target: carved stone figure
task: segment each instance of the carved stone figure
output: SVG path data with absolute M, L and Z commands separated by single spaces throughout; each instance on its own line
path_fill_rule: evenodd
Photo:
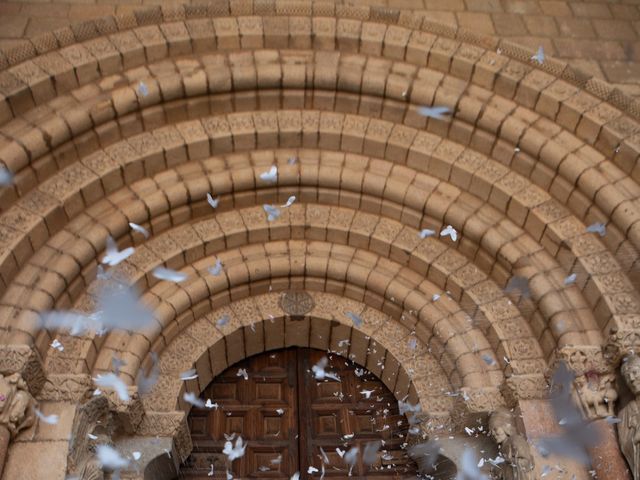
M 489 429 L 491 434 L 499 446 L 501 454 L 505 460 L 505 465 L 501 468 L 502 478 L 506 480 L 534 480 L 534 460 L 529 446 L 525 437 L 517 432 L 514 418 L 511 412 L 504 407 L 500 407 L 493 412 L 489 420 Z
M 621 366 L 621 373 L 633 396 L 625 405 L 621 407 L 618 416 L 621 420 L 618 424 L 618 431 L 620 446 L 632 472 L 634 480 L 640 480 L 640 401 L 639 397 L 640 393 L 640 357 L 634 354 L 626 357 Z
M 611 373 L 601 374 L 583 375 L 576 377 L 574 384 L 575 386 L 575 396 L 585 417 L 592 419 L 601 418 L 613 415 L 615 402 L 618 398 L 618 394 L 614 387 L 615 375 Z
M 9 430 L 12 439 L 21 430 L 30 427 L 35 422 L 35 411 L 34 413 L 35 401 L 29 391 L 26 383 L 18 372 L 7 376 L 0 374 L 0 425 L 5 427 Z

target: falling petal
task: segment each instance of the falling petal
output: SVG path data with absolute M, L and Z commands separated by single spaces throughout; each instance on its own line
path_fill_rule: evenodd
M 572 284 L 575 283 L 577 276 L 574 272 L 573 274 L 571 274 L 564 279 L 564 285 L 568 285 L 567 286 Z
M 219 203 L 219 197 L 214 199 L 209 192 L 208 194 L 207 192 L 207 201 L 212 208 L 217 208 Z
M 221 318 L 220 317 L 216 323 L 217 328 L 218 327 L 221 327 L 226 325 L 229 324 L 230 320 L 230 316 L 228 314 L 224 314 Z
M 114 470 L 118 470 L 126 468 L 129 464 L 129 462 L 126 458 L 122 457 L 118 451 L 108 445 L 98 445 L 96 448 L 96 455 L 99 461 L 103 468 Z
M 436 231 L 429 229 L 422 229 L 419 233 L 420 238 L 424 239 L 428 237 L 434 236 L 436 233 Z
M 150 235 L 147 229 L 135 223 L 130 222 L 129 225 L 132 230 L 141 234 L 146 238 L 149 238 Z
M 349 311 L 344 314 L 353 322 L 354 326 L 358 327 L 362 326 L 363 321 L 361 317 L 358 315 L 350 311 Z
M 268 214 L 267 221 L 271 221 L 275 220 L 280 217 L 281 213 L 281 211 L 276 207 L 272 205 L 264 204 L 263 207 L 264 211 Z
M 6 168 L 4 167 L 0 167 L 0 186 L 7 186 L 12 185 L 14 176 L 13 173 Z
M 39 410 L 38 409 L 34 409 L 34 411 L 36 415 L 42 422 L 50 425 L 54 425 L 58 423 L 59 421 L 59 416 L 54 414 L 48 416 L 44 414 Z
M 99 387 L 105 389 L 114 390 L 122 401 L 127 402 L 131 399 L 130 398 L 126 384 L 118 377 L 114 373 L 110 373 L 105 375 L 99 375 L 94 379 L 94 383 Z
M 116 244 L 114 239 L 112 237 L 108 236 L 106 240 L 106 254 L 103 258 L 101 263 L 105 264 L 109 266 L 113 266 L 117 265 L 132 255 L 135 251 L 133 247 L 128 247 L 121 251 L 119 251 Z
M 458 234 L 455 228 L 454 228 L 450 225 L 449 225 L 441 231 L 440 234 L 441 237 L 446 236 L 450 236 L 453 242 L 457 241 L 458 235 Z
M 186 381 L 196 379 L 198 376 L 197 372 L 195 368 L 193 368 L 181 373 L 180 374 L 180 378 L 182 381 Z
M 534 55 L 530 58 L 538 62 L 538 64 L 542 64 L 545 60 L 545 56 L 543 46 L 539 46 L 539 47 L 535 55 Z
M 138 91 L 141 96 L 146 97 L 149 93 L 148 87 L 147 86 L 144 82 L 140 81 L 140 82 L 138 85 Z
M 597 222 L 590 225 L 586 228 L 586 232 L 591 233 L 597 233 L 602 237 L 606 235 L 606 225 L 602 223 L 598 222 Z
M 156 278 L 162 280 L 170 281 L 178 283 L 182 282 L 188 278 L 187 274 L 163 267 L 157 267 L 152 271 L 152 275 Z
M 418 107 L 418 113 L 423 116 L 440 120 L 444 120 L 449 118 L 449 116 L 452 112 L 451 108 L 444 106 L 425 107 Z
M 223 265 L 220 259 L 216 259 L 216 263 L 215 263 L 214 267 L 207 267 L 208 270 L 210 274 L 214 276 L 218 276 L 222 271 Z
M 265 181 L 275 183 L 277 180 L 278 171 L 277 166 L 274 165 L 266 172 L 260 174 L 260 178 Z
M 287 201 L 284 205 L 281 205 L 282 208 L 287 208 L 291 206 L 296 200 L 296 197 L 294 196 L 290 196 Z
M 184 401 L 198 408 L 204 408 L 205 404 L 202 400 L 197 397 L 195 393 L 191 392 L 184 392 L 183 397 Z

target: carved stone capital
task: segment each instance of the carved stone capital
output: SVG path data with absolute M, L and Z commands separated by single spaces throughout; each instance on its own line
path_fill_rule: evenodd
M 28 390 L 34 395 L 38 393 L 44 384 L 45 380 L 45 374 L 40 360 L 35 351 L 30 347 L 26 345 L 6 345 L 0 345 L 0 373 L 5 374 L 19 373 L 21 377 L 26 383 Z
M 7 375 L 0 374 L 0 426 L 4 427 L 10 432 L 11 438 L 14 438 L 18 432 L 33 425 L 35 421 L 35 400 L 29 391 L 27 384 L 22 377 L 20 373 L 14 373 Z
M 518 400 L 542 399 L 548 397 L 549 387 L 548 382 L 545 376 L 541 374 L 527 374 L 523 375 L 511 375 L 506 380 L 502 392 L 507 404 L 512 406 L 516 404 Z
M 566 346 L 557 351 L 556 356 L 556 361 L 564 361 L 571 371 L 578 376 L 584 375 L 590 373 L 595 373 L 604 374 L 612 371 L 612 367 L 605 357 L 603 348 L 599 346 L 594 345 L 592 346 Z

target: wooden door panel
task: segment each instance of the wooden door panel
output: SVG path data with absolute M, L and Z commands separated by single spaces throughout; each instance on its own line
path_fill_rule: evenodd
M 399 415 L 397 401 L 380 380 L 341 357 L 330 355 L 327 370 L 337 374 L 341 380 L 316 381 L 310 368 L 328 354 L 321 351 L 294 348 L 255 356 L 231 367 L 216 378 L 204 391 L 201 398 L 220 404 L 218 409 L 193 409 L 188 418 L 194 449 L 192 454 L 181 470 L 180 478 L 197 479 L 226 479 L 226 469 L 230 469 L 236 479 L 268 479 L 287 480 L 298 470 L 302 479 L 319 478 L 324 464 L 324 477 L 332 480 L 393 479 L 415 475 L 415 469 L 401 448 L 408 427 L 405 417 Z M 363 465 L 361 454 L 351 472 L 340 454 L 355 446 L 362 452 L 367 444 L 375 441 L 385 441 L 373 465 Z M 230 465 L 222 451 L 226 440 L 225 435 L 241 435 L 247 444 L 245 455 Z M 318 472 L 308 473 L 309 466 L 316 468 Z M 248 380 L 244 378 L 241 368 L 247 371 Z M 208 476 L 213 463 L 214 476 Z

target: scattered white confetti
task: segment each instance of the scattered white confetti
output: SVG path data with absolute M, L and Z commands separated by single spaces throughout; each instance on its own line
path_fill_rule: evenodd
M 299 480 L 300 476 L 299 472 L 295 472 L 291 477 L 291 479 L 289 480 Z
M 237 437 L 236 441 L 234 446 L 231 441 L 225 442 L 224 448 L 222 453 L 228 456 L 229 461 L 232 461 L 243 456 L 244 456 L 247 444 L 243 444 L 243 437 Z
M 328 372 L 325 370 L 328 364 L 328 360 L 327 357 L 323 357 L 323 358 L 319 360 L 317 364 L 312 367 L 312 371 L 316 380 L 333 379 L 333 380 L 340 381 L 339 377 L 335 374 L 331 372 Z
M 361 317 L 353 312 L 349 311 L 348 311 L 344 314 L 353 322 L 354 326 L 359 327 L 362 325 L 363 321 Z
M 152 271 L 152 275 L 156 278 L 162 280 L 174 282 L 178 283 L 182 282 L 188 278 L 187 274 L 163 267 L 157 267 Z
M 277 410 L 276 408 L 276 413 L 281 416 L 284 414 L 284 409 L 280 408 L 278 408 Z
M 205 407 L 209 409 L 218 409 L 219 407 L 218 403 L 212 403 L 211 399 L 207 399 L 206 404 L 205 402 Z
M 55 349 L 61 352 L 64 351 L 64 347 L 62 343 L 57 339 L 54 339 L 50 346 Z
M 433 236 L 436 234 L 436 231 L 429 229 L 422 229 L 419 233 L 420 238 L 423 239 Z
M 606 235 L 606 228 L 605 224 L 598 222 L 597 222 L 590 225 L 586 228 L 586 232 L 591 233 L 597 233 L 602 237 Z
M 575 283 L 577 276 L 574 272 L 573 274 L 571 274 L 564 279 L 564 285 L 570 285 L 574 283 Z
M 0 186 L 8 186 L 12 184 L 14 176 L 13 173 L 8 170 L 8 169 L 4 167 L 0 167 Z
M 417 347 L 417 339 L 415 338 L 410 338 L 408 341 L 408 345 L 410 349 L 415 350 Z
M 607 423 L 612 424 L 616 424 L 621 422 L 621 419 L 617 417 L 613 416 L 607 416 L 605 419 Z
M 440 106 L 428 107 L 418 107 L 418 113 L 423 116 L 436 119 L 441 120 L 447 119 L 452 112 L 450 108 L 445 106 Z
M 271 460 L 270 463 L 273 465 L 278 465 L 282 463 L 282 455 L 280 455 L 276 458 Z
M 248 373 L 246 369 L 240 368 L 239 367 L 237 374 L 236 372 L 236 376 L 245 378 L 244 379 L 244 380 L 248 380 Z
M 141 458 L 141 452 L 137 451 L 132 452 L 133 459 L 137 461 L 138 460 Z
M 273 205 L 265 204 L 263 206 L 264 211 L 267 213 L 267 220 L 270 222 L 275 220 L 279 218 L 281 214 L 281 212 L 279 208 Z
M 222 271 L 223 267 L 222 261 L 220 259 L 216 259 L 216 264 L 212 267 L 207 267 L 208 272 L 212 275 L 214 276 L 218 276 Z
M 281 205 L 282 208 L 287 208 L 291 206 L 296 200 L 296 197 L 292 195 L 293 196 L 290 196 L 285 204 Z
M 214 466 L 212 463 L 210 466 L 210 470 L 207 475 L 207 476 L 211 477 L 214 476 Z
M 180 374 L 180 379 L 183 381 L 192 380 L 198 378 L 198 376 L 197 372 L 195 368 L 193 368 L 181 373 Z
M 99 387 L 105 389 L 114 390 L 120 399 L 125 402 L 128 402 L 130 399 L 126 384 L 118 377 L 114 373 L 110 373 L 105 375 L 99 375 L 94 379 L 94 383 Z
M 119 251 L 114 239 L 110 236 L 107 236 L 106 243 L 106 255 L 102 258 L 102 263 L 109 266 L 113 266 L 117 265 L 131 256 L 134 252 L 134 247 L 128 247 L 121 251 Z
M 34 409 L 34 411 L 36 415 L 42 422 L 47 424 L 54 425 L 58 423 L 59 421 L 59 416 L 54 414 L 48 416 L 44 414 L 39 410 L 38 409 Z
M 543 64 L 545 57 L 543 46 L 539 46 L 539 47 L 536 53 L 531 58 L 531 60 L 534 60 L 538 62 L 538 64 Z
M 319 472 L 320 471 L 316 468 L 312 466 L 309 466 L 307 472 L 309 474 L 311 474 Z
M 217 208 L 219 203 L 219 197 L 218 197 L 214 199 L 209 192 L 208 194 L 207 192 L 207 201 L 212 208 Z
M 458 235 L 457 231 L 450 225 L 449 225 L 441 231 L 440 234 L 441 237 L 446 236 L 450 236 L 453 242 L 457 241 Z
M 278 171 L 277 166 L 273 165 L 267 172 L 264 172 L 260 174 L 260 178 L 265 181 L 275 183 L 277 180 Z
M 150 234 L 148 230 L 145 228 L 135 223 L 129 222 L 129 225 L 132 230 L 141 234 L 146 238 L 149 238 Z
M 296 164 L 297 160 L 297 157 L 290 157 L 288 160 L 288 165 L 292 165 Z
M 205 402 L 198 398 L 194 392 L 184 392 L 183 397 L 184 401 L 198 408 L 204 408 L 205 406 Z
M 432 299 L 433 302 L 438 301 L 441 297 L 441 295 L 436 293 L 437 294 L 433 294 Z
M 138 85 L 138 91 L 141 96 L 146 97 L 149 93 L 148 87 L 147 86 L 144 82 L 140 81 L 140 82 Z

